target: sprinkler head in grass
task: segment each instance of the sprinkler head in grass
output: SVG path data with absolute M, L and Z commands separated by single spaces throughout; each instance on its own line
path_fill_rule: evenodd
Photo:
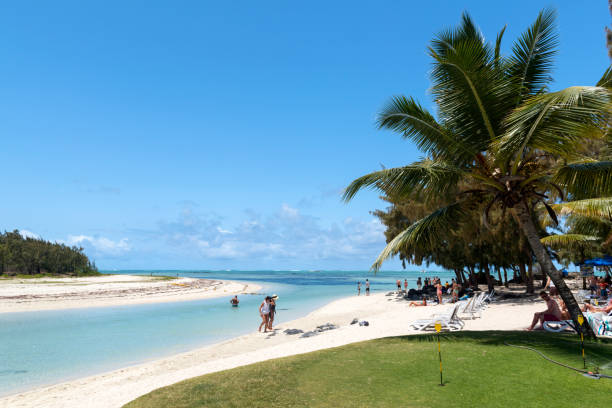
M 601 377 L 597 374 L 591 373 L 593 372 L 589 372 L 587 373 L 583 373 L 583 377 L 584 376 L 588 378 L 595 379 L 600 379 Z

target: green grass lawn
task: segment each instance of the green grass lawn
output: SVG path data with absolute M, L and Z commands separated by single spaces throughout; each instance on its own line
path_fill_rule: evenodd
M 573 371 L 548 362 L 534 352 L 506 346 L 504 342 L 533 347 L 554 359 L 577 368 L 582 368 L 579 339 L 575 335 L 529 332 L 460 332 L 442 334 L 442 353 L 445 387 L 440 385 L 436 336 L 410 336 L 380 339 L 291 357 L 273 360 L 194 378 L 156 390 L 129 403 L 125 407 L 193 408 L 198 407 L 469 407 L 603 407 L 612 404 L 612 379 L 589 379 Z M 612 341 L 599 341 L 586 344 L 587 363 L 591 369 L 599 365 L 601 373 L 612 375 Z

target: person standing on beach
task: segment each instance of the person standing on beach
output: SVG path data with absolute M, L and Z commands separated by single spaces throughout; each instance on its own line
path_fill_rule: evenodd
M 404 279 L 404 290 L 407 294 L 408 290 L 408 283 L 407 279 Z
M 422 289 L 422 282 L 421 277 L 418 277 L 417 280 L 417 287 L 419 291 Z
M 438 301 L 438 304 L 442 304 L 442 286 L 439 281 L 435 281 L 436 293 Z
M 399 278 L 396 282 L 398 290 L 398 293 L 402 292 L 401 291 L 401 281 Z
M 452 302 L 455 303 L 458 301 L 459 291 L 459 284 L 457 283 L 453 280 L 451 292 L 452 294 Z
M 261 328 L 264 327 L 264 333 L 267 332 L 268 323 L 270 308 L 269 301 L 270 303 L 270 298 L 271 297 L 267 296 L 262 303 L 259 308 L 259 312 L 262 319 L 262 322 L 259 327 L 258 331 L 261 332 Z
M 359 280 L 358 282 L 358 296 L 360 296 L 361 287 L 361 283 Z
M 268 328 L 268 329 L 272 331 L 273 330 L 272 328 L 276 312 L 276 301 L 279 297 L 277 295 L 273 295 L 270 299 L 269 306 Z
M 370 292 L 370 284 L 368 279 L 367 278 L 365 282 L 366 292 L 366 296 L 369 296 Z

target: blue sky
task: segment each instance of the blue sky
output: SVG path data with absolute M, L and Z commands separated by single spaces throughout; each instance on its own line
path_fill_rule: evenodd
M 419 158 L 420 152 L 396 135 L 375 129 L 375 114 L 393 94 L 413 95 L 430 109 L 427 46 L 435 32 L 457 23 L 463 10 L 469 11 L 489 40 L 507 23 L 504 48 L 508 52 L 514 39 L 534 20 L 540 8 L 553 5 L 559 11 L 560 45 L 554 88 L 594 83 L 608 64 L 603 27 L 611 22 L 606 1 L 441 1 L 419 2 L 397 1 L 304 2 L 110 1 L 4 1 L 0 6 L 0 74 L 3 83 L 0 101 L 0 137 L 2 141 L 1 229 L 20 229 L 41 237 L 83 246 L 100 268 L 297 269 L 367 269 L 384 245 L 383 228 L 368 212 L 384 206 L 375 193 L 363 193 L 347 206 L 339 201 L 340 190 L 356 177 L 380 168 L 402 165 Z M 391 260 L 385 267 L 398 270 L 399 263 Z

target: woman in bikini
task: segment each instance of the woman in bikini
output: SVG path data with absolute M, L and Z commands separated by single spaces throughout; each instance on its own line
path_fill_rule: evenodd
M 442 286 L 439 281 L 436 281 L 435 288 L 436 286 L 436 293 L 439 305 L 440 304 L 442 304 Z
M 426 297 L 423 297 L 423 301 L 419 303 L 420 302 L 417 302 L 413 301 L 409 303 L 409 307 L 414 306 L 414 307 L 423 306 L 427 306 L 427 304 Z

